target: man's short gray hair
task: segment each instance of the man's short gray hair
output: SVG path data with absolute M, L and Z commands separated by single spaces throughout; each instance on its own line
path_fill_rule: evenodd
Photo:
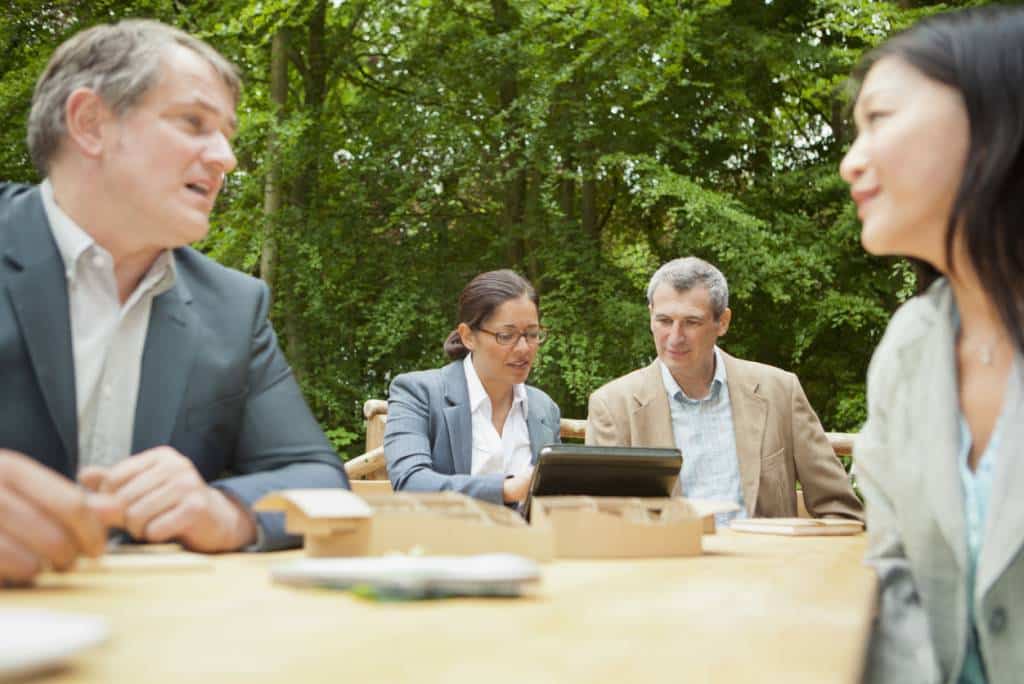
M 685 292 L 701 285 L 708 290 L 715 319 L 719 319 L 728 306 L 728 286 L 724 275 L 713 265 L 697 257 L 690 256 L 675 259 L 662 265 L 651 278 L 647 290 L 647 299 L 649 304 L 653 304 L 653 295 L 658 286 L 667 282 L 678 292 Z
M 41 175 L 46 175 L 66 133 L 65 108 L 69 96 L 78 88 L 89 88 L 97 92 L 107 106 L 120 116 L 134 105 L 156 84 L 162 57 L 169 46 L 180 45 L 195 52 L 213 67 L 231 91 L 236 108 L 241 95 L 241 80 L 235 66 L 205 42 L 179 29 L 151 20 L 125 20 L 114 24 L 99 25 L 78 33 L 57 48 L 36 84 L 29 117 L 27 141 L 32 160 Z

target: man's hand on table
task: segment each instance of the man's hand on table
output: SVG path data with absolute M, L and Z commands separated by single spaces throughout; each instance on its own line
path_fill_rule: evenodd
M 207 485 L 190 460 L 171 447 L 157 447 L 126 459 L 112 468 L 85 467 L 79 474 L 80 482 L 90 490 L 112 496 L 119 504 L 123 512 L 116 524 L 140 541 L 155 542 L 178 541 L 191 550 L 203 552 L 217 552 L 238 550 L 256 541 L 257 533 L 255 519 L 243 506 L 217 489 Z
M 109 496 L 87 492 L 59 474 L 23 455 L 9 450 L 0 449 L 0 586 L 29 584 L 34 577 L 47 568 L 62 571 L 72 568 L 76 559 L 82 555 L 96 557 L 104 552 L 108 529 L 120 516 L 117 503 Z

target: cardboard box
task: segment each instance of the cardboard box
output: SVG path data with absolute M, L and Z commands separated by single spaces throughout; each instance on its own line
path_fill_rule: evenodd
M 361 496 L 342 489 L 317 489 L 313 490 L 288 490 L 267 495 L 254 505 L 257 511 L 284 511 L 287 532 L 304 536 L 306 554 L 311 557 L 370 556 L 399 552 L 429 555 L 467 555 L 502 552 L 517 554 L 540 561 L 551 560 L 553 553 L 553 538 L 550 530 L 531 527 L 515 511 L 456 493 L 368 493 Z
M 550 531 L 554 539 L 555 558 L 621 558 L 693 556 L 702 554 L 701 539 L 705 524 L 703 514 L 682 498 L 631 498 L 576 496 L 534 497 L 531 506 L 531 522 L 534 527 Z

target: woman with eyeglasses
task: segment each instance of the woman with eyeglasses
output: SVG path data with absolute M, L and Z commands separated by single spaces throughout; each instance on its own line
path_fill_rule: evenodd
M 439 369 L 402 374 L 394 379 L 390 388 L 384 447 L 390 479 L 396 491 L 455 491 L 497 504 L 514 504 L 525 499 L 536 456 L 543 445 L 560 441 L 560 409 L 546 393 L 525 384 L 546 331 L 539 324 L 539 297 L 528 281 L 509 269 L 480 273 L 463 290 L 459 299 L 459 322 L 444 344 L 445 353 L 454 361 Z
M 896 312 L 873 358 L 868 375 L 868 420 L 855 442 L 854 465 L 866 505 L 869 540 L 867 559 L 878 575 L 880 604 L 865 671 L 868 682 L 1024 682 L 1024 327 L 1024 8 L 980 7 L 927 19 L 868 53 L 858 73 L 859 89 L 853 114 L 860 132 L 839 168 L 850 187 L 862 223 L 861 242 L 871 254 L 908 256 L 920 266 L 921 293 Z

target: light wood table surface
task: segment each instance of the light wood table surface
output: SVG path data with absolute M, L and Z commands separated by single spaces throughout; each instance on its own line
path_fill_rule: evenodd
M 4 606 L 102 614 L 109 619 L 112 630 L 109 642 L 78 657 L 69 667 L 25 681 L 110 683 L 263 682 L 348 684 L 370 682 L 600 682 L 715 682 L 798 683 L 856 682 L 859 676 L 874 603 L 875 575 L 860 564 L 866 537 L 792 538 L 722 532 L 704 538 L 705 555 L 696 558 L 604 561 L 559 561 L 543 565 L 543 583 L 535 596 L 523 599 L 458 599 L 382 604 L 335 591 L 284 587 L 269 582 L 269 566 L 297 557 L 297 552 L 220 556 L 204 571 L 47 575 L 31 590 L 6 590 L 0 597 Z

